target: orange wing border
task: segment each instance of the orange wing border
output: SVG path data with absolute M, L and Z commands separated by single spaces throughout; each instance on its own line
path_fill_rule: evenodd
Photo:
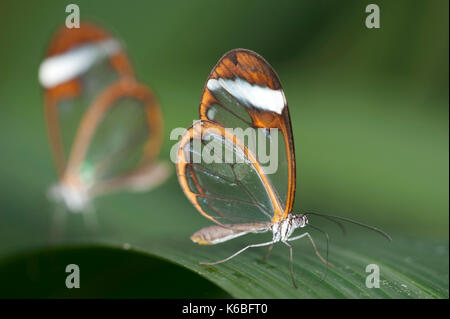
M 218 131 L 224 139 L 232 142 L 236 147 L 240 148 L 255 168 L 261 179 L 272 203 L 274 209 L 272 223 L 274 223 L 283 218 L 283 212 L 277 196 L 270 182 L 264 173 L 255 156 L 239 139 L 229 131 L 222 127 L 210 121 L 202 120 L 188 128 L 180 140 L 177 153 L 177 162 L 176 166 L 178 179 L 181 186 L 185 194 L 192 203 L 202 215 L 220 225 L 225 226 L 202 209 L 197 200 L 197 197 L 202 195 L 201 190 L 202 188 L 199 184 L 195 175 L 191 176 L 197 188 L 201 193 L 197 194 L 191 191 L 186 176 L 186 170 L 192 163 L 187 162 L 184 153 L 184 146 L 192 140 L 198 138 L 200 138 L 204 131 L 210 129 L 214 129 Z
M 112 84 L 97 97 L 84 115 L 78 128 L 75 137 L 63 178 L 70 183 L 77 183 L 78 169 L 84 160 L 89 148 L 90 142 L 104 114 L 114 105 L 114 101 L 124 97 L 132 97 L 137 99 L 143 101 L 146 109 L 146 119 L 151 131 L 150 136 L 144 147 L 144 153 L 137 167 L 131 171 L 122 175 L 117 176 L 111 181 L 104 181 L 111 185 L 120 185 L 122 180 L 123 181 L 145 169 L 148 165 L 153 163 L 160 151 L 163 140 L 163 123 L 161 110 L 154 94 L 147 86 L 141 84 L 130 78 L 125 78 Z

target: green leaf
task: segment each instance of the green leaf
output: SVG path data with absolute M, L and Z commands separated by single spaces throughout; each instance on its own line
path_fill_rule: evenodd
M 215 283 L 233 296 L 240 298 L 448 298 L 448 246 L 396 238 L 396 243 L 389 243 L 374 239 L 369 243 L 361 244 L 365 237 L 353 237 L 344 245 L 332 245 L 330 260 L 334 265 L 326 271 L 326 267 L 314 254 L 307 240 L 294 244 L 294 271 L 298 289 L 293 288 L 289 272 L 289 251 L 282 243 L 276 245 L 267 261 L 262 259 L 266 251 L 261 248 L 252 248 L 224 264 L 206 267 L 197 264 L 198 261 L 213 261 L 225 258 L 244 245 L 230 244 L 226 248 L 212 247 L 198 247 L 194 250 L 187 250 L 183 253 L 177 249 L 164 253 L 167 249 L 156 249 L 156 252 L 192 269 Z M 365 270 L 368 264 L 377 264 L 380 269 L 380 288 L 367 288 L 365 284 L 367 274 Z
M 188 296 L 192 298 L 219 298 L 230 297 L 225 292 L 207 280 L 184 268 L 150 255 L 103 245 L 73 245 L 28 251 L 5 260 L 0 265 L 0 298 L 166 298 L 182 298 Z M 66 266 L 73 263 L 79 266 L 80 272 L 80 289 L 68 289 L 65 284 L 66 276 Z M 184 285 L 176 285 L 180 281 Z
M 36 250 L 8 259 L 0 265 L 0 279 L 3 283 L 0 296 L 33 297 L 181 297 L 189 298 L 206 297 L 267 298 L 448 298 L 448 245 L 395 237 L 392 243 L 369 236 L 370 241 L 364 242 L 368 236 L 356 235 L 330 247 L 330 261 L 335 265 L 328 268 L 315 256 L 307 240 L 294 243 L 294 271 L 298 289 L 293 288 L 289 272 L 289 255 L 287 247 L 281 244 L 275 245 L 270 257 L 265 262 L 262 257 L 266 251 L 261 248 L 252 248 L 226 263 L 214 266 L 199 265 L 198 261 L 215 261 L 230 255 L 248 241 L 243 240 L 232 243 L 214 246 L 196 246 L 188 241 L 156 242 L 152 240 L 136 244 L 118 245 L 73 244 L 56 248 Z M 82 288 L 69 290 L 64 287 L 65 265 L 76 262 L 80 267 Z M 380 288 L 367 288 L 365 284 L 368 275 L 365 271 L 368 264 L 377 264 L 380 270 Z M 252 235 L 248 237 L 254 243 L 259 236 Z

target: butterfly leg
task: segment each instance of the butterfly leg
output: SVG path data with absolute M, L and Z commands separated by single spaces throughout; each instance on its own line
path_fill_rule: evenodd
M 271 252 L 273 247 L 273 243 L 272 245 L 270 245 L 266 254 L 263 258 L 263 260 L 267 260 L 270 255 Z
M 232 255 L 222 260 L 215 262 L 200 262 L 200 264 L 207 265 L 214 265 L 222 263 L 227 261 L 233 258 L 243 252 L 249 248 L 267 246 L 267 245 L 271 245 L 275 242 L 273 241 L 269 241 L 271 242 L 267 242 L 259 244 L 255 244 L 249 245 L 238 251 Z
M 293 247 L 288 242 L 284 241 L 283 242 L 284 244 L 289 247 L 290 253 L 290 272 L 292 281 L 294 288 L 298 288 L 295 282 L 294 276 L 293 265 Z
M 323 263 L 330 266 L 334 266 L 334 265 L 330 263 L 322 257 L 318 251 L 316 246 L 311 236 L 308 232 L 305 232 L 304 234 L 294 237 L 287 239 L 288 241 L 292 241 L 300 239 L 306 236 L 308 237 L 313 247 L 315 253 Z

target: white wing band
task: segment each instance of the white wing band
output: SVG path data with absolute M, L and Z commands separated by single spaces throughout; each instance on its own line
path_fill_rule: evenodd
M 120 44 L 115 39 L 108 39 L 102 42 L 86 44 L 70 50 L 64 53 L 46 58 L 41 64 L 39 70 L 39 80 L 42 86 L 46 88 L 50 88 L 78 77 L 100 60 L 106 57 L 114 55 L 121 50 Z
M 210 79 L 207 84 L 207 88 L 213 92 L 221 89 L 225 90 L 239 101 L 248 107 L 254 107 L 261 110 L 273 112 L 281 114 L 285 105 L 285 98 L 282 90 L 274 90 L 268 87 L 261 87 L 257 85 L 253 85 L 241 78 L 227 79 L 220 78 L 218 79 Z

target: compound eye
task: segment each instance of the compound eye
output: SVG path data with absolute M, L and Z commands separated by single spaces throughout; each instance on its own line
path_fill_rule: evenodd
M 308 224 L 308 219 L 306 215 L 303 215 L 303 220 L 305 225 Z

